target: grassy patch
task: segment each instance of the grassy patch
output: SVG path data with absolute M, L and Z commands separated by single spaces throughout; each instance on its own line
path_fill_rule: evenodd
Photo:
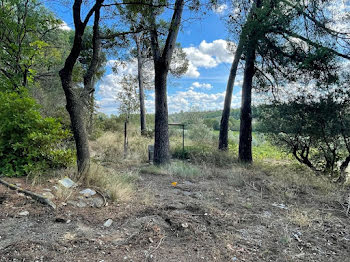
M 92 185 L 104 189 L 113 201 L 122 202 L 129 201 L 134 193 L 134 182 L 138 177 L 136 173 L 131 171 L 127 171 L 118 173 L 114 170 L 108 169 L 98 165 L 92 163 L 89 174 L 87 178 L 87 185 Z
M 199 168 L 198 167 L 191 164 L 185 162 L 175 161 L 170 164 L 169 164 L 164 167 L 168 174 L 175 176 L 177 176 L 187 178 L 192 178 L 197 177 L 201 175 L 203 171 Z
M 148 158 L 148 145 L 153 144 L 152 139 L 145 137 L 141 136 L 136 130 L 131 129 L 129 132 L 129 142 L 128 153 L 126 157 L 124 157 L 124 138 L 122 133 L 118 133 L 108 132 L 105 133 L 95 141 L 93 141 L 89 144 L 91 144 L 92 154 L 94 158 L 102 162 L 108 162 L 122 166 L 131 166 L 146 162 L 147 162 Z
M 174 161 L 169 164 L 161 166 L 157 166 L 153 165 L 146 167 L 140 169 L 140 173 L 148 174 L 161 175 L 165 175 L 176 176 L 186 178 L 192 178 L 200 176 L 203 174 L 203 170 L 202 170 L 198 167 L 189 163 L 184 162 L 180 161 Z
M 150 166 L 143 167 L 140 169 L 140 173 L 143 174 L 147 174 L 162 175 L 166 175 L 168 174 L 166 170 L 159 166 L 153 165 L 148 165 Z

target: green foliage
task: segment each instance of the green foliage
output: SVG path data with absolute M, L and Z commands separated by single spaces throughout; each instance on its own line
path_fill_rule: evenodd
M 350 131 L 350 121 L 348 96 L 342 90 L 328 93 L 326 96 L 313 99 L 302 97 L 294 101 L 272 105 L 268 105 L 262 108 L 260 119 L 260 130 L 264 131 L 269 134 L 269 139 L 271 143 L 282 148 L 286 151 L 292 153 L 298 161 L 316 171 L 331 173 L 338 171 L 338 163 L 345 166 L 341 167 L 346 169 L 347 163 L 346 158 L 350 155 L 349 151 Z
M 22 86 L 27 86 L 27 84 L 33 82 L 36 71 L 33 65 L 44 61 L 49 62 L 50 58 L 44 50 L 48 50 L 49 44 L 46 43 L 46 37 L 54 31 L 57 31 L 57 27 L 60 22 L 54 15 L 35 0 L 28 1 L 12 0 L 6 0 L 1 2 L 0 15 L 0 64 L 1 68 L 0 77 L 0 89 L 6 87 L 13 90 Z
M 39 107 L 32 98 L 28 97 L 24 92 L 22 94 L 15 92 L 0 92 L 0 173 L 9 176 L 16 176 L 23 175 L 49 168 L 54 168 L 63 167 L 71 164 L 74 159 L 74 155 L 72 151 L 64 148 L 62 144 L 62 140 L 69 138 L 69 132 L 62 129 L 60 124 L 56 119 L 50 118 L 42 118 L 38 111 Z

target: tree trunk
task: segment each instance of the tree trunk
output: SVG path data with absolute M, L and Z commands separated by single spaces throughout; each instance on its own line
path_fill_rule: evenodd
M 151 25 L 150 36 L 151 34 L 151 44 L 153 55 L 155 74 L 155 132 L 154 155 L 154 163 L 158 165 L 167 163 L 170 159 L 169 150 L 168 117 L 167 92 L 167 76 L 173 53 L 175 47 L 182 16 L 184 4 L 184 0 L 176 0 L 175 4 L 174 11 L 165 44 L 162 53 L 159 43 L 156 21 L 156 15 L 153 9 L 149 18 Z
M 143 62 L 142 51 L 140 45 L 140 36 L 136 34 L 135 39 L 137 50 L 138 72 L 139 93 L 140 107 L 140 121 L 141 133 L 143 136 L 146 132 L 146 116 L 144 92 L 143 77 Z
M 129 119 L 125 120 L 124 125 L 124 158 L 127 158 L 128 152 L 128 120 Z
M 155 132 L 154 155 L 154 164 L 163 164 L 169 162 L 170 158 L 169 153 L 169 146 L 168 123 L 168 118 L 167 95 L 167 71 L 164 70 L 161 64 L 156 66 L 155 75 Z
M 342 163 L 340 167 L 340 174 L 338 179 L 337 182 L 342 183 L 344 183 L 346 181 L 346 177 L 347 175 L 346 170 L 350 162 L 350 155 L 348 155 L 344 161 Z
M 221 119 L 220 127 L 219 142 L 219 147 L 218 145 L 219 150 L 227 150 L 228 148 L 228 135 L 229 121 L 230 113 L 232 98 L 233 89 L 238 66 L 241 56 L 243 52 L 243 41 L 242 37 L 241 37 L 235 53 L 234 59 L 232 64 L 228 81 L 227 86 L 225 97 L 224 106 Z
M 255 70 L 254 66 L 255 62 L 255 49 L 256 45 L 251 43 L 247 48 L 246 63 L 245 62 L 244 79 L 242 89 L 241 111 L 240 122 L 239 152 L 239 160 L 243 162 L 252 162 L 252 123 L 251 104 L 252 86 Z
M 81 10 L 82 0 L 75 0 L 73 6 L 73 14 L 75 29 L 74 40 L 72 48 L 66 60 L 63 68 L 59 73 L 61 79 L 62 87 L 64 91 L 66 99 L 66 108 L 70 116 L 71 124 L 76 146 L 77 154 L 77 160 L 78 172 L 77 179 L 80 180 L 85 179 L 90 167 L 90 156 L 88 138 L 84 118 L 84 96 L 87 89 L 85 88 L 82 95 L 75 91 L 72 85 L 72 74 L 74 66 L 80 54 L 82 47 L 82 38 L 87 24 L 92 15 L 96 12 L 97 14 L 95 18 L 95 25 L 99 18 L 99 11 L 104 0 L 96 0 L 95 4 L 87 14 L 84 21 L 81 20 Z M 85 84 L 85 77 L 84 78 L 84 86 Z
M 89 170 L 90 164 L 90 157 L 88 137 L 84 123 L 83 105 L 79 95 L 71 88 L 71 77 L 69 77 L 65 71 L 61 70 L 60 73 L 62 85 L 65 93 L 67 103 L 66 108 L 70 116 L 71 124 L 72 129 L 76 146 L 77 154 L 77 160 L 78 174 L 77 179 L 85 178 Z

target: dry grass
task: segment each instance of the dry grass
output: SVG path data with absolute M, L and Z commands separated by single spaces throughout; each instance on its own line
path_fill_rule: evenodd
M 289 212 L 288 216 L 289 220 L 296 225 L 302 228 L 309 227 L 311 227 L 313 221 L 316 217 L 310 212 L 308 212 L 299 208 L 294 208 Z
M 179 177 L 186 178 L 192 178 L 200 176 L 206 175 L 206 172 L 203 172 L 203 169 L 195 165 L 193 165 L 189 163 L 181 161 L 172 161 L 172 162 L 166 165 L 160 166 L 150 165 L 146 167 L 144 167 L 140 169 L 140 173 L 159 175 L 165 176 L 164 175 Z
M 95 141 L 90 142 L 92 154 L 94 158 L 102 162 L 112 163 L 121 166 L 130 166 L 137 165 L 141 163 L 147 162 L 148 158 L 148 146 L 154 142 L 150 138 L 144 137 L 138 134 L 138 132 L 130 130 L 129 135 L 129 143 L 128 153 L 125 159 L 124 154 L 124 138 L 122 133 L 118 133 L 108 132 L 105 133 Z
M 134 182 L 138 177 L 136 173 L 132 171 L 127 171 L 118 173 L 118 172 L 112 169 L 108 169 L 102 166 L 96 164 L 92 164 L 90 168 L 89 174 L 86 180 L 87 186 L 95 186 L 101 188 L 106 191 L 108 195 L 112 201 L 123 202 L 130 201 L 134 193 Z

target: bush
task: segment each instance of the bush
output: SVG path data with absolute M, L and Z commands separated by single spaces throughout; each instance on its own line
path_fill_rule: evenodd
M 292 154 L 298 161 L 315 171 L 337 176 L 339 171 L 344 171 L 350 162 L 350 149 L 349 145 L 350 133 L 350 120 L 348 96 L 336 93 L 328 93 L 327 96 L 312 100 L 301 97 L 294 101 L 263 106 L 260 115 L 260 128 L 269 134 L 268 137 L 272 144 L 277 146 Z M 344 176 L 338 178 L 344 180 Z
M 74 155 L 72 151 L 64 148 L 62 141 L 69 137 L 69 132 L 62 129 L 61 124 L 55 118 L 43 118 L 39 112 L 39 106 L 33 99 L 22 93 L 10 92 L 0 92 L 0 174 L 4 174 L 7 176 L 18 176 L 27 174 L 49 168 L 54 168 L 63 167 L 71 164 L 74 159 Z

